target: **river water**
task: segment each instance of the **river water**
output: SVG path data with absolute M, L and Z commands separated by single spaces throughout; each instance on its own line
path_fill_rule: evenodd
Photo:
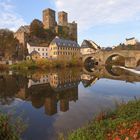
M 77 128 L 82 126 L 87 123 L 91 120 L 99 113 L 105 110 L 110 110 L 114 109 L 119 102 L 126 102 L 130 100 L 134 100 L 136 98 L 140 98 L 140 76 L 134 73 L 129 72 L 128 70 L 117 68 L 99 67 L 101 68 L 94 68 L 93 70 L 89 70 L 84 68 L 73 69 L 55 70 L 42 71 L 22 72 L 16 72 L 0 73 L 0 107 L 2 111 L 7 112 L 12 112 L 16 116 L 21 116 L 22 118 L 28 126 L 21 137 L 25 140 L 56 140 L 59 133 L 62 133 L 66 134 L 71 131 Z

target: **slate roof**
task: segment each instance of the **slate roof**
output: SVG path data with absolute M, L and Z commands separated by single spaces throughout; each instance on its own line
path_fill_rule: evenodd
M 51 44 L 54 43 L 56 43 L 58 47 L 80 47 L 76 41 L 74 41 L 63 39 L 58 38 L 60 37 L 56 37 L 52 40 Z
M 134 37 L 130 38 L 126 38 L 127 42 L 129 40 L 132 40 L 136 38 Z
M 100 49 L 100 46 L 96 44 L 96 43 L 91 40 L 84 40 L 81 46 L 82 48 L 86 48 L 89 47 L 97 50 Z

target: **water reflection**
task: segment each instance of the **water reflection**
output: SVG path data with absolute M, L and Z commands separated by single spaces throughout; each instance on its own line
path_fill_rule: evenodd
M 12 75 L 2 75 L 0 78 L 0 103 L 4 105 L 4 104 L 8 104 L 9 105 L 13 102 L 15 98 L 19 98 L 25 101 L 29 101 L 31 102 L 33 107 L 38 108 L 40 108 L 44 106 L 46 115 L 53 115 L 57 113 L 57 105 L 59 101 L 60 103 L 60 109 L 63 113 L 70 109 L 69 108 L 69 102 L 72 101 L 76 102 L 78 99 L 78 86 L 80 82 L 80 73 L 75 72 L 77 71 L 73 71 L 69 70 L 71 71 L 55 71 L 48 73 L 41 73 L 37 72 L 31 75 L 26 76 L 14 74 Z
M 131 99 L 135 96 L 139 97 L 139 93 L 140 87 L 138 82 L 140 82 L 140 76 L 128 70 L 123 69 L 119 67 L 110 66 L 112 67 L 94 67 L 89 69 L 87 68 L 82 68 L 58 70 L 50 70 L 46 72 L 38 71 L 23 73 L 17 72 L 13 72 L 0 74 L 0 107 L 2 107 L 11 110 L 13 104 L 18 102 L 20 98 L 20 104 L 16 104 L 16 112 L 20 114 L 22 110 L 25 111 L 25 117 L 30 119 L 29 123 L 29 127 L 25 133 L 23 137 L 28 140 L 32 139 L 36 140 L 40 139 L 44 140 L 48 139 L 51 140 L 55 140 L 57 136 L 56 132 L 62 132 L 69 131 L 78 127 L 82 125 L 103 109 L 109 107 L 113 108 L 113 99 L 120 99 L 125 98 L 126 100 Z
M 73 69 L 69 70 L 61 70 L 63 71 L 56 70 L 48 72 L 37 72 L 30 74 L 25 75 L 13 73 L 12 75 L 1 75 L 0 78 L 0 103 L 3 105 L 9 105 L 17 98 L 21 99 L 25 101 L 30 101 L 33 107 L 37 109 L 43 107 L 44 105 L 45 113 L 50 116 L 56 114 L 58 109 L 58 105 L 59 105 L 60 111 L 65 112 L 69 110 L 69 103 L 72 101 L 76 102 L 78 99 L 78 86 L 81 80 L 85 88 L 86 87 L 87 87 L 95 84 L 98 80 L 103 78 L 116 80 L 120 80 L 128 82 L 138 82 L 140 81 L 140 77 L 122 69 L 115 67 L 100 67 L 94 69 L 92 72 L 84 68 L 83 69 L 82 71 Z

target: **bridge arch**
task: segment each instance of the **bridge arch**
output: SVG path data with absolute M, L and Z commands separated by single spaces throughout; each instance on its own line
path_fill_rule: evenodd
M 83 59 L 84 65 L 85 66 L 92 66 L 96 64 L 98 64 L 98 62 L 96 62 L 95 58 L 92 56 L 88 56 Z
M 116 53 L 114 54 L 112 54 L 107 57 L 105 63 L 105 65 L 118 65 L 125 66 L 125 57 L 123 55 Z

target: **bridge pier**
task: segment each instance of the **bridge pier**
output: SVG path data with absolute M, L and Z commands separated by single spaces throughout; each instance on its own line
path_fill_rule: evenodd
M 133 57 L 126 57 L 125 60 L 125 66 L 128 67 L 132 68 L 136 68 L 136 59 Z

